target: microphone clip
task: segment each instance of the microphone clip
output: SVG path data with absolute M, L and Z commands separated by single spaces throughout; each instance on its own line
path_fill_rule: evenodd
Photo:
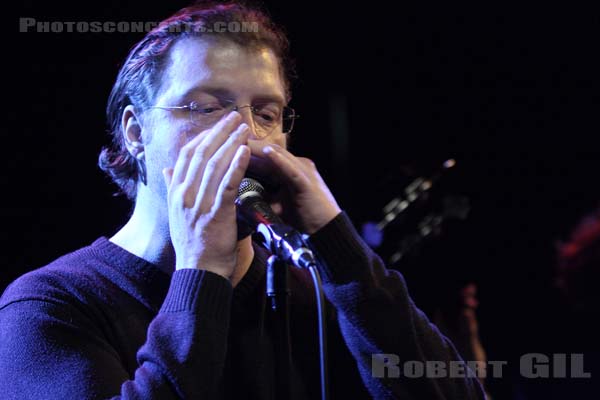
M 257 225 L 256 231 L 259 237 L 262 241 L 262 245 L 268 249 L 275 255 L 283 261 L 287 263 L 292 264 L 300 268 L 307 268 L 316 263 L 313 252 L 308 248 L 303 237 L 299 232 L 284 224 L 275 223 L 271 224 L 261 223 Z

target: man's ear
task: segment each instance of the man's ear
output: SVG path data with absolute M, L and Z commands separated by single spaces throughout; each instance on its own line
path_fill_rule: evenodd
M 144 144 L 142 140 L 142 127 L 139 120 L 139 116 L 136 111 L 133 105 L 128 105 L 124 110 L 122 117 L 122 123 L 124 139 L 128 152 L 134 157 L 141 161 L 144 157 Z

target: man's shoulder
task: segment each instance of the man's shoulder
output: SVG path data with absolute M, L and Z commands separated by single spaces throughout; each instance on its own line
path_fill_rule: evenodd
M 52 301 L 68 301 L 76 297 L 85 296 L 86 290 L 98 284 L 98 279 L 102 279 L 97 267 L 99 261 L 92 244 L 68 253 L 41 267 L 24 274 L 11 283 L 5 290 L 0 299 L 0 309 L 11 302 L 29 300 Z

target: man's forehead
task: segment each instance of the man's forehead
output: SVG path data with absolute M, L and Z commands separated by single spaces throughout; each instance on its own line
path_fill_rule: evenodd
M 174 44 L 169 54 L 169 58 L 162 77 L 161 97 L 177 97 L 194 91 L 198 92 L 204 88 L 217 89 L 264 97 L 277 97 L 285 101 L 285 91 L 279 61 L 271 49 L 265 48 L 245 48 L 229 40 L 210 38 L 187 38 L 178 41 Z

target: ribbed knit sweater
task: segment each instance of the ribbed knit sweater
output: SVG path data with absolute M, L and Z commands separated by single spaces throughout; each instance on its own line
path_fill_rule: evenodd
M 24 275 L 11 284 L 0 299 L 0 399 L 94 399 L 110 398 L 133 399 L 273 399 L 274 384 L 272 326 L 265 312 L 265 267 L 268 254 L 257 246 L 250 269 L 234 289 L 226 278 L 204 270 L 178 270 L 169 276 L 153 265 L 101 237 L 92 244 L 60 258 L 48 265 Z M 372 355 L 382 353 L 397 355 L 401 361 L 442 361 L 461 360 L 453 346 L 412 302 L 401 274 L 387 268 L 360 238 L 345 213 L 340 214 L 308 240 L 318 257 L 328 305 L 328 338 L 331 399 L 393 398 L 404 399 L 483 399 L 483 393 L 476 378 L 443 378 L 373 377 Z M 314 289 L 308 272 L 292 268 L 290 321 L 293 368 L 293 399 L 319 399 L 319 375 L 317 325 Z

